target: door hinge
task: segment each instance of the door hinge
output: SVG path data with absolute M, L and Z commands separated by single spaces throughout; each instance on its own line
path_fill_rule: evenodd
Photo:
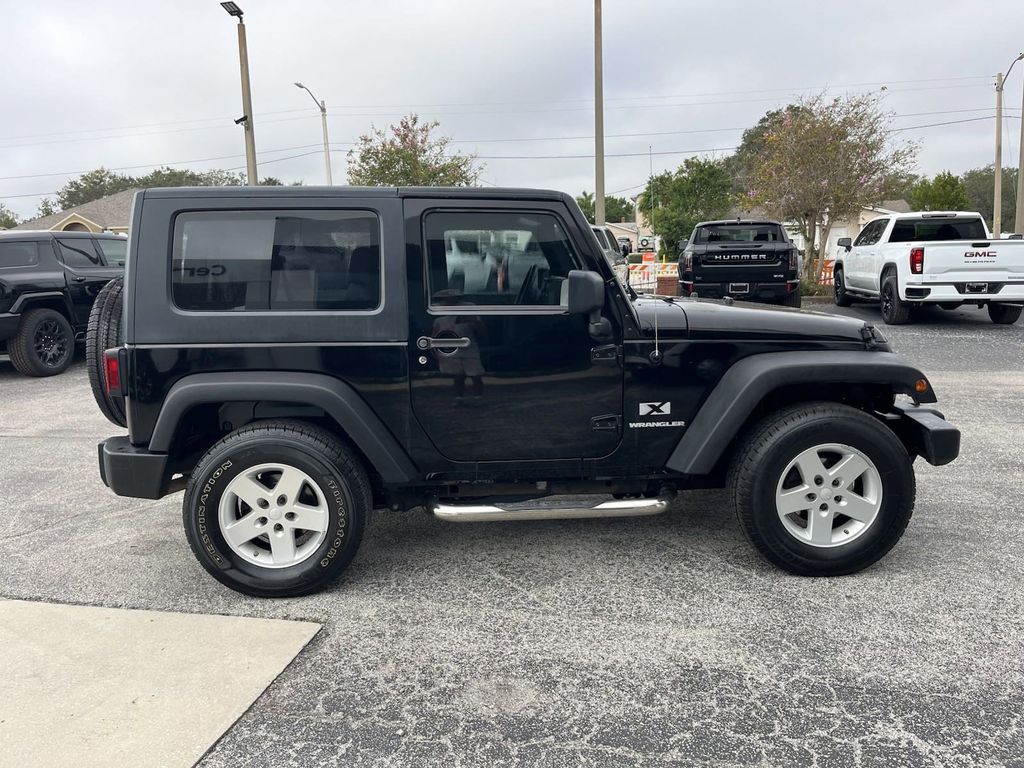
M 619 431 L 622 418 L 618 415 L 604 415 L 592 418 L 592 431 Z
M 592 348 L 591 355 L 592 363 L 597 364 L 614 365 L 618 365 L 620 360 L 620 346 L 614 345 L 604 345 Z

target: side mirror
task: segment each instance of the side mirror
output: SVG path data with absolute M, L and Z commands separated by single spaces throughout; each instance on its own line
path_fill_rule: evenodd
M 851 250 L 852 246 L 852 239 L 848 237 L 844 237 L 837 240 L 837 246 L 846 249 L 847 251 Z
M 688 239 L 683 239 L 678 242 L 678 248 L 679 252 L 684 251 L 688 244 Z
M 569 314 L 580 314 L 588 316 L 589 330 L 591 336 L 596 339 L 604 339 L 611 335 L 610 321 L 600 315 L 605 303 L 605 288 L 603 279 L 598 273 L 582 270 L 573 270 L 568 273 L 567 302 Z

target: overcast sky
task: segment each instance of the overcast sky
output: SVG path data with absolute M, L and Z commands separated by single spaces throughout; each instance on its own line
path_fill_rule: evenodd
M 992 162 L 994 150 L 994 78 L 1024 47 L 1024 2 L 1016 0 L 889 2 L 604 0 L 607 192 L 635 195 L 649 174 L 648 148 L 653 148 L 654 171 L 675 167 L 695 152 L 723 156 L 761 115 L 803 93 L 886 89 L 885 103 L 901 136 L 920 142 L 919 172 L 961 171 Z M 593 187 L 593 6 L 591 0 L 291 0 L 239 0 L 247 22 L 259 173 L 316 185 L 324 182 L 319 114 L 309 97 L 292 84 L 301 79 L 328 105 L 336 182 L 344 178 L 346 148 L 372 125 L 385 126 L 411 110 L 438 121 L 457 149 L 481 156 L 486 184 L 558 188 L 575 194 Z M 0 201 L 25 218 L 35 212 L 42 193 L 53 192 L 78 173 L 100 166 L 140 175 L 162 164 L 192 168 L 245 168 L 242 131 L 231 120 L 241 115 L 235 23 L 214 0 L 116 0 L 24 2 L 1 0 L 0 69 L 3 73 L 0 148 Z M 1004 165 L 1016 164 L 1024 61 L 1007 81 Z

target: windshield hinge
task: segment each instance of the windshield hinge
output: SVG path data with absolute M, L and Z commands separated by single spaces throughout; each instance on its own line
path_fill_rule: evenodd
M 619 415 L 605 415 L 592 418 L 592 431 L 613 431 L 618 432 L 620 428 L 621 418 Z
M 619 346 L 613 344 L 611 345 L 604 345 L 592 348 L 591 355 L 592 363 L 606 365 L 618 365 L 620 360 L 620 355 L 621 351 Z
M 874 326 L 866 324 L 860 328 L 860 334 L 865 345 L 868 350 L 874 350 L 878 348 L 879 343 Z

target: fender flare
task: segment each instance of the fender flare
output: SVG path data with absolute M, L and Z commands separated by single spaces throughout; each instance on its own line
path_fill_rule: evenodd
M 901 356 L 890 352 L 866 351 L 845 351 L 813 352 L 785 352 L 756 354 L 741 360 L 730 367 L 702 405 L 665 464 L 672 472 L 689 475 L 710 474 L 730 443 L 759 403 L 772 391 L 791 384 L 881 384 L 891 386 L 895 393 L 909 394 L 918 402 L 934 403 L 936 399 L 931 386 L 922 394 L 915 391 L 915 383 L 926 376 Z
M 357 392 L 345 382 L 323 374 L 286 372 L 224 372 L 192 374 L 181 379 L 172 386 L 165 399 L 154 428 L 149 447 L 152 452 L 166 453 L 170 449 L 174 435 L 185 413 L 196 405 L 237 401 L 268 400 L 317 406 L 337 421 L 386 483 L 405 483 L 414 481 L 419 474 L 407 453 Z

